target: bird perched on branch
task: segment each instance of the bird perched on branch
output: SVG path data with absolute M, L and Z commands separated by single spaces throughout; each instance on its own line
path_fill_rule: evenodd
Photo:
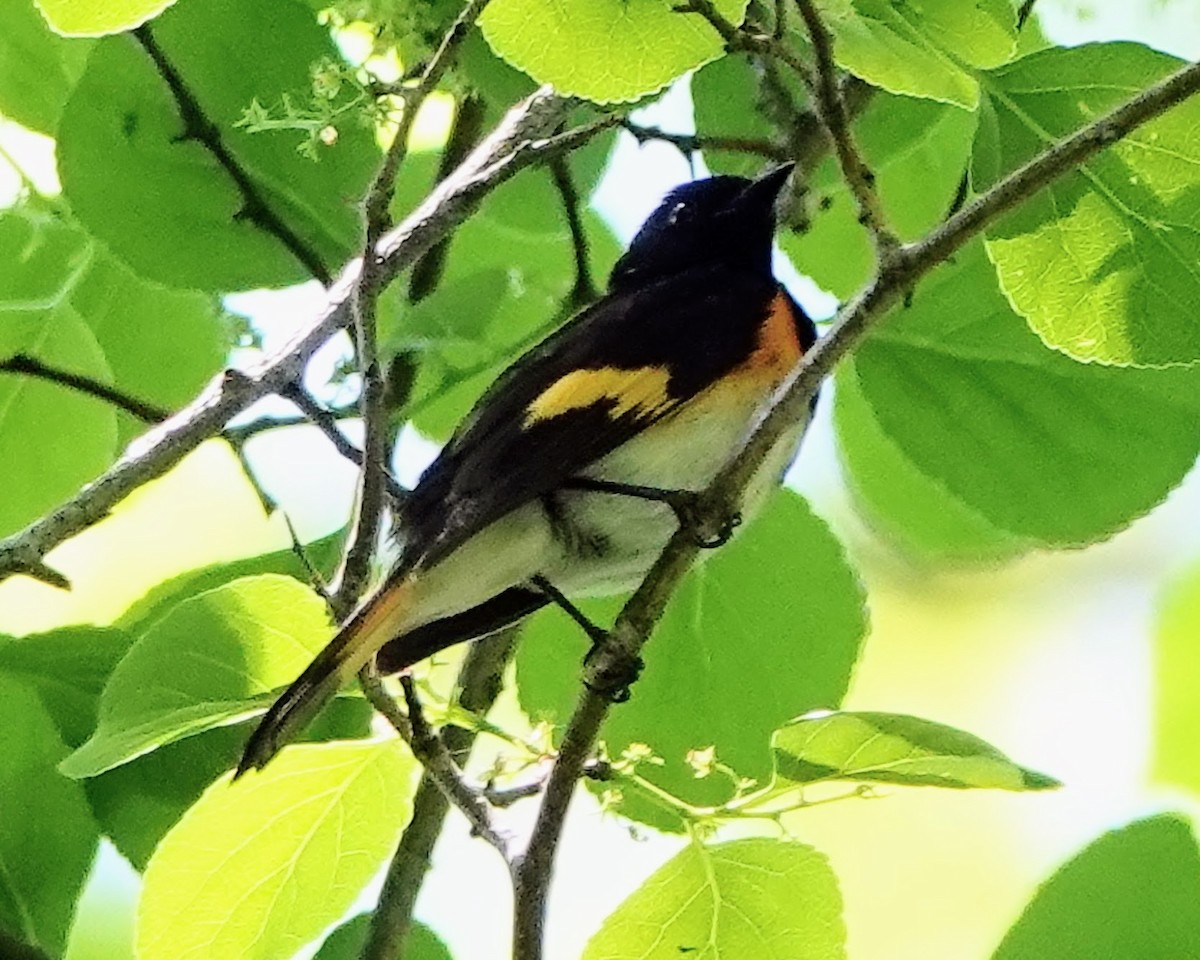
M 753 181 L 724 175 L 686 184 L 668 194 L 614 267 L 606 294 L 508 367 L 478 402 L 416 486 L 406 508 L 403 553 L 380 589 L 362 604 L 320 654 L 269 710 L 247 745 L 237 774 L 265 765 L 374 655 L 382 672 L 398 672 L 452 644 L 491 633 L 554 601 L 581 620 L 568 597 L 630 589 L 641 580 L 679 523 L 693 523 L 696 492 L 703 491 L 743 442 L 759 410 L 816 339 L 813 324 L 771 273 L 776 199 L 792 168 L 787 164 Z M 748 515 L 765 499 L 794 455 L 803 424 L 781 440 L 745 493 L 741 510 Z

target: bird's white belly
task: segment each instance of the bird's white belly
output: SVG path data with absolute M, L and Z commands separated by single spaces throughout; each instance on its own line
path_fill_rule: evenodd
M 409 628 L 474 607 L 511 586 L 526 585 L 539 574 L 568 596 L 609 594 L 636 588 L 679 524 L 674 512 L 665 504 L 613 493 L 564 490 L 551 495 L 552 502 L 530 501 L 489 525 L 422 576 L 420 595 L 405 617 Z M 667 490 L 703 491 L 740 447 L 755 413 L 748 397 L 745 410 L 725 399 L 711 406 L 696 401 L 682 408 L 678 414 L 641 433 L 587 469 L 583 476 Z M 748 487 L 740 511 L 747 522 L 778 483 L 804 430 L 799 423 L 777 444 Z
M 606 594 L 636 588 L 679 524 L 674 512 L 665 504 L 613 493 L 574 491 L 561 495 L 567 519 L 578 533 L 583 549 L 563 550 L 560 567 L 544 574 L 567 595 Z M 667 490 L 703 491 L 740 448 L 753 416 L 753 409 L 723 409 L 719 414 L 698 404 L 626 443 L 584 472 L 588 477 Z M 782 438 L 749 485 L 741 506 L 742 519 L 748 521 L 765 501 L 793 457 L 804 426 L 799 425 Z M 588 536 L 596 534 L 595 550 L 588 550 Z

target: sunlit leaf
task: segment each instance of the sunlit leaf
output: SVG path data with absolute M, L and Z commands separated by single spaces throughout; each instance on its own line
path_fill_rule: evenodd
M 293 549 L 282 549 L 256 556 L 215 564 L 181 573 L 156 585 L 121 614 L 115 624 L 135 636 L 145 633 L 148 627 L 184 600 L 241 578 L 262 574 L 282 574 L 307 584 L 310 572 Z M 305 555 L 322 575 L 331 576 L 339 558 L 344 539 L 344 532 L 338 532 L 304 545 Z
M 560 0 L 551 4 L 538 0 L 493 0 L 479 22 L 490 45 L 501 56 L 540 82 L 552 84 L 562 94 L 579 96 L 598 102 L 631 101 L 660 89 L 685 72 L 722 55 L 724 43 L 714 29 L 698 15 L 676 12 L 671 3 L 621 0 Z M 716 0 L 715 7 L 728 21 L 741 23 L 748 0 Z
M 778 777 L 801 784 L 832 780 L 846 780 L 965 789 L 984 788 L 1022 791 L 1048 789 L 1060 785 L 1053 778 L 1019 766 L 994 747 L 972 734 L 938 723 L 906 715 L 874 712 L 821 713 L 794 720 L 780 729 L 773 738 Z
M 610 916 L 586 946 L 583 960 L 677 960 L 681 957 L 694 957 L 698 960 L 735 960 L 776 957 L 792 960 L 841 960 L 845 955 L 842 903 L 835 877 L 825 857 L 811 847 L 799 843 L 752 838 L 708 847 L 694 842 L 655 873 Z
M 333 630 L 323 600 L 290 577 L 265 575 L 241 579 L 186 600 L 152 625 L 119 664 L 101 696 L 99 726 L 91 738 L 62 764 L 62 771 L 73 778 L 93 776 L 177 739 L 261 713 L 270 703 L 274 689 L 292 681 L 327 641 Z
M 212 785 L 159 844 L 146 870 L 138 912 L 136 953 L 139 960 L 199 960 L 214 957 L 238 957 L 247 960 L 285 960 L 343 915 L 394 847 L 409 817 L 417 767 L 396 740 L 291 746 L 263 771 L 252 773 L 232 785 L 226 778 Z
M 6 465 L 6 488 L 0 503 L 0 535 L 14 532 L 70 496 L 108 467 L 116 455 L 117 429 L 115 409 L 103 401 L 49 381 L 20 374 L 2 373 L 0 377 L 0 461 Z M 93 334 L 69 302 L 51 308 L 0 314 L 0 324 L 22 327 L 18 351 L 51 368 L 106 382 L 112 373 Z
M 174 0 L 71 0 L 34 0 L 55 31 L 68 36 L 97 36 L 125 31 L 138 26 L 157 15 L 173 4 Z
M 246 723 L 210 730 L 169 744 L 84 782 L 88 798 L 102 831 L 135 868 L 143 870 L 159 841 L 216 778 L 235 767 L 251 731 Z M 369 734 L 372 708 L 363 698 L 339 698 L 333 701 L 297 741 L 361 739 Z
M 1200 123 L 1200 100 L 1192 98 L 1135 131 L 1048 186 L 987 230 L 987 245 L 1008 298 L 1045 342 L 1079 359 L 1119 365 L 1157 366 L 1200 362 L 1200 328 L 1195 319 L 1195 305 L 1200 295 L 1200 146 L 1194 134 Z M 1133 43 L 1111 43 L 1045 50 L 986 77 L 989 112 L 986 140 L 977 145 L 975 178 L 979 189 L 1178 68 L 1182 61 Z
M 818 0 L 817 5 L 835 39 L 834 53 L 839 65 L 877 86 L 894 93 L 939 100 L 973 110 L 979 100 L 979 85 L 972 67 L 994 67 L 1012 58 L 1016 47 L 1015 12 L 1009 0 L 921 0 Z

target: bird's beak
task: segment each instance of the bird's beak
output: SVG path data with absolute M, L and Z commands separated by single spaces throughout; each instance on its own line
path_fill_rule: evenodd
M 771 208 L 796 165 L 794 161 L 789 161 L 770 170 L 751 183 L 742 193 L 740 200 L 746 207 Z

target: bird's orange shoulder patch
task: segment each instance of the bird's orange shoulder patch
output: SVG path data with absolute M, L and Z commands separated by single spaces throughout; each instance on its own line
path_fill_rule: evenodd
M 551 419 L 572 410 L 585 408 L 607 401 L 610 405 L 609 414 L 614 419 L 630 413 L 649 416 L 665 411 L 672 405 L 669 390 L 670 372 L 666 367 L 654 366 L 632 368 L 606 367 L 576 370 L 559 378 L 534 399 L 525 409 L 524 426 Z
M 786 293 L 779 291 L 771 302 L 768 314 L 760 327 L 756 348 L 748 360 L 747 366 L 765 372 L 769 371 L 781 378 L 787 375 L 803 356 L 804 351 L 798 336 L 796 319 L 790 299 Z

